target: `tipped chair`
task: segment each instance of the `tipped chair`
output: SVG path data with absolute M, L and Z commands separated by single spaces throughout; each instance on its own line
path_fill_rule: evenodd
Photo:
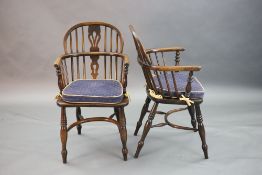
M 126 145 L 127 139 L 126 120 L 124 111 L 124 107 L 128 105 L 129 101 L 126 90 L 127 82 L 128 64 L 128 57 L 122 53 L 124 43 L 120 31 L 115 27 L 113 25 L 102 22 L 85 22 L 77 24 L 69 29 L 64 36 L 64 51 L 65 53 L 57 58 L 54 64 L 58 79 L 59 94 L 57 96 L 57 104 L 61 109 L 61 125 L 60 134 L 62 145 L 62 151 L 61 151 L 63 163 L 67 163 L 67 148 L 66 148 L 68 133 L 73 127 L 77 127 L 78 134 L 81 134 L 81 124 L 91 122 L 101 121 L 113 123 L 118 127 L 122 144 L 122 153 L 125 161 L 127 157 L 128 150 Z M 114 109 L 114 113 L 108 117 L 92 117 L 86 118 L 81 115 L 81 107 L 109 107 Z M 67 123 L 66 108 L 76 108 L 76 121 L 68 126 Z
M 130 25 L 129 27 L 132 34 L 138 55 L 138 62 L 142 69 L 146 82 L 146 89 L 147 97 L 144 105 L 134 133 L 136 136 L 139 130 L 146 113 L 150 112 L 148 118 L 144 126 L 144 129 L 140 140 L 138 143 L 137 149 L 134 157 L 138 158 L 140 152 L 144 144 L 145 139 L 150 129 L 156 127 L 162 127 L 167 125 L 174 128 L 187 130 L 198 131 L 202 142 L 202 147 L 205 159 L 208 159 L 208 148 L 205 137 L 205 130 L 202 116 L 200 108 L 200 104 L 203 102 L 204 90 L 199 80 L 192 74 L 195 72 L 200 71 L 201 67 L 199 66 L 180 66 L 180 53 L 185 50 L 179 47 L 169 48 L 145 49 L 136 34 L 134 28 Z M 184 110 L 188 110 L 191 117 L 191 121 L 192 127 L 181 126 L 170 122 L 169 118 L 171 114 Z M 168 104 L 181 105 L 186 106 L 181 108 L 171 110 L 167 112 L 157 111 L 158 105 L 161 104 Z M 153 124 L 153 120 L 156 114 L 164 115 L 164 123 Z M 153 101 L 153 106 L 151 110 L 147 110 L 151 101 Z M 172 60 L 171 55 L 174 59 Z

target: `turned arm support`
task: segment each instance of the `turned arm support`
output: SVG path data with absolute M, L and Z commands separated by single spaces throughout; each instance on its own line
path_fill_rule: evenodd
M 123 76 L 122 83 L 121 81 L 123 88 L 123 93 L 125 94 L 126 93 L 127 81 L 128 69 L 129 65 L 129 61 L 127 55 L 123 55 L 123 57 L 122 57 L 124 61 L 124 65 L 123 69 L 125 69 L 121 72 L 123 72 L 122 78 Z

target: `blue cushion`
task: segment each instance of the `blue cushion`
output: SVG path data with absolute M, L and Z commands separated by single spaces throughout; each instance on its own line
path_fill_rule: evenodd
M 122 101 L 123 97 L 123 88 L 120 82 L 116 80 L 76 80 L 71 83 L 65 87 L 62 93 L 62 97 L 64 101 L 68 102 L 81 103 L 91 102 L 100 103 L 117 103 Z
M 184 94 L 187 83 L 188 77 L 188 72 L 175 72 L 174 74 L 178 91 L 180 94 Z M 193 76 L 193 80 L 191 84 L 192 90 L 191 88 L 190 98 L 203 98 L 204 94 L 204 89 L 202 85 L 197 78 Z M 171 73 L 166 73 L 167 79 L 169 84 L 170 90 L 173 96 L 175 96 L 175 90 L 172 75 Z M 159 75 L 159 76 L 162 86 L 164 93 L 164 94 L 169 95 L 168 90 L 164 74 Z M 155 75 L 154 79 L 155 85 L 156 83 L 157 88 L 161 88 L 160 87 L 157 77 Z

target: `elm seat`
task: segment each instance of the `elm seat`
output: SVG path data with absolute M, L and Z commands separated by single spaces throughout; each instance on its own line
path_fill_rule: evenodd
M 192 78 L 190 97 L 191 98 L 201 98 L 201 100 L 204 96 L 204 89 L 202 85 L 198 79 L 194 76 Z M 188 73 L 186 72 L 176 72 L 175 74 L 174 72 L 178 92 L 184 94 L 185 92 L 185 88 L 187 84 L 188 78 Z M 172 75 L 171 73 L 166 73 L 166 75 L 169 85 L 170 90 L 173 96 L 174 95 L 175 97 L 175 90 Z M 168 89 L 166 81 L 164 74 L 160 74 L 159 77 L 162 85 L 162 89 L 167 96 L 168 94 Z M 156 76 L 155 75 L 154 79 L 157 89 L 160 89 L 160 86 Z
M 120 82 L 116 80 L 76 80 L 71 83 L 67 86 L 66 86 L 62 92 L 62 99 L 67 102 L 78 103 L 95 102 L 95 103 L 99 102 L 104 103 L 118 103 L 122 101 L 123 97 L 123 88 Z

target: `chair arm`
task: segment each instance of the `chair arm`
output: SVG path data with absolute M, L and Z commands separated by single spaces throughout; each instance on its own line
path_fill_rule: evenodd
M 176 52 L 185 51 L 185 49 L 181 47 L 168 47 L 166 48 L 156 48 L 146 49 L 146 53 L 149 54 L 149 53 L 162 52 L 174 52 L 175 51 Z
M 151 70 L 160 71 L 199 71 L 201 70 L 201 66 L 149 66 L 147 67 Z
M 57 68 L 60 66 L 62 59 L 63 55 L 60 56 L 59 55 L 56 59 L 54 63 L 54 67 Z

